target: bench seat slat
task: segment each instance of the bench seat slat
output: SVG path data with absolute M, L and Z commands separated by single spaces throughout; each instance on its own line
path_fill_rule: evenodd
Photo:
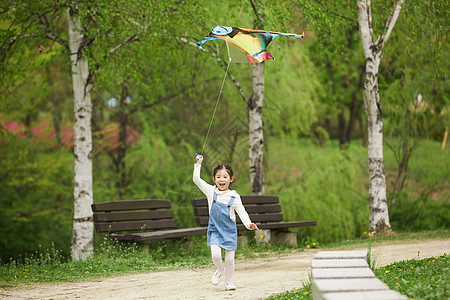
M 175 220 L 171 219 L 166 219 L 162 220 L 154 220 L 131 222 L 121 222 L 99 223 L 95 223 L 96 233 L 106 232 L 129 231 L 150 230 L 166 228 L 175 228 L 176 226 Z
M 244 205 L 257 204 L 277 204 L 279 203 L 279 199 L 278 196 L 241 196 L 242 202 Z
M 258 215 L 250 215 L 250 217 L 251 221 L 255 223 L 266 222 L 279 222 L 283 220 L 283 218 L 282 214 L 262 214 Z M 208 225 L 209 217 L 207 216 L 196 217 L 197 225 L 200 226 L 206 226 Z M 238 215 L 237 218 L 237 223 L 243 224 L 239 217 Z
M 135 210 L 152 209 L 167 208 L 171 208 L 171 200 L 156 200 L 150 199 L 152 200 L 130 200 L 114 201 L 98 203 L 92 205 L 93 212 L 112 211 L 120 211 Z
M 169 230 L 165 230 L 150 232 L 136 233 L 126 234 L 125 237 L 128 240 L 139 241 L 143 241 L 159 239 L 170 238 L 182 237 L 192 235 L 202 234 L 206 234 L 208 228 L 204 227 L 196 227 L 194 228 L 185 228 Z
M 278 204 L 275 205 L 271 204 L 269 205 L 246 205 L 245 208 L 247 212 L 251 217 L 252 214 L 267 213 L 281 213 L 281 206 Z
M 280 213 L 281 211 L 281 206 L 279 205 L 246 205 L 245 208 L 251 219 L 253 215 L 253 214 L 266 213 Z M 195 208 L 194 209 L 194 215 L 197 216 L 209 216 L 208 208 L 206 207 L 197 207 Z
M 283 215 L 281 214 L 254 214 L 249 216 L 252 222 L 256 223 L 263 222 L 281 222 L 283 219 Z M 239 217 L 240 216 L 236 216 L 237 218 L 237 223 L 242 223 L 242 222 Z
M 288 222 L 266 223 L 261 223 L 254 221 L 260 229 L 282 229 L 296 227 L 316 226 L 316 221 L 308 221 Z M 196 219 L 198 227 L 199 226 L 208 226 L 208 218 L 206 217 L 201 217 Z M 239 231 L 245 230 L 245 226 L 241 225 L 241 223 L 238 223 L 237 226 Z
M 258 228 L 261 229 L 283 230 L 287 228 L 298 227 L 314 226 L 316 225 L 316 221 L 305 221 L 301 222 L 289 222 L 269 223 L 257 223 Z M 246 230 L 245 226 L 241 224 L 237 225 L 237 229 L 240 231 Z
M 128 221 L 146 220 L 153 219 L 166 219 L 173 218 L 173 214 L 172 210 L 155 210 L 151 211 L 147 211 L 127 212 L 118 212 L 94 213 L 94 222 L 105 222 Z

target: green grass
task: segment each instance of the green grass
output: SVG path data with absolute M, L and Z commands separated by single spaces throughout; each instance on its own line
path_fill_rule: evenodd
M 53 248 L 37 251 L 29 256 L 0 265 L 0 288 L 11 288 L 23 284 L 82 281 L 87 279 L 143 272 L 153 272 L 206 266 L 211 265 L 210 250 L 207 246 L 205 236 L 194 236 L 181 240 L 165 240 L 147 244 L 148 250 L 139 245 L 133 244 L 129 245 L 107 240 L 102 242 L 91 257 L 81 261 L 71 261 L 64 257 L 61 252 Z M 259 257 L 278 255 L 303 250 L 303 247 L 298 248 L 267 244 L 259 244 L 253 239 L 249 239 L 248 247 L 240 247 L 236 252 L 237 259 L 252 259 Z
M 424 259 L 420 259 L 420 252 L 418 252 L 418 259 L 394 263 L 390 265 L 376 269 L 374 273 L 381 280 L 388 285 L 390 289 L 396 290 L 412 299 L 434 299 L 439 300 L 448 298 L 450 294 L 450 260 L 447 254 L 437 257 L 433 257 Z
M 392 289 L 396 290 L 412 299 L 435 299 L 437 300 L 446 299 L 450 292 L 450 261 L 447 254 L 440 257 L 436 257 L 428 259 L 420 259 L 420 252 L 418 252 L 418 259 L 414 260 L 399 262 L 374 270 L 375 275 Z M 450 235 L 450 230 L 444 230 L 442 231 L 407 233 L 394 233 L 388 236 L 374 237 L 370 239 L 360 239 L 322 245 L 320 246 L 325 249 L 338 249 L 343 248 L 347 249 L 365 247 L 370 249 L 371 245 L 398 243 L 438 238 L 448 238 Z M 313 299 L 310 280 L 297 289 L 269 297 L 268 300 L 286 300 Z
M 141 272 L 154 272 L 206 266 L 211 265 L 210 252 L 204 236 L 195 236 L 184 240 L 162 241 L 148 244 L 148 251 L 137 245 L 127 245 L 105 240 L 97 247 L 93 256 L 83 261 L 67 261 L 59 251 L 54 249 L 40 250 L 24 258 L 0 265 L 0 288 L 12 288 L 25 284 L 60 282 L 74 282 L 87 280 L 93 278 L 112 276 Z M 449 293 L 450 279 L 444 274 L 449 274 L 450 268 L 448 256 L 444 256 L 436 258 L 417 260 L 392 264 L 375 270 L 375 274 L 392 288 L 414 299 L 443 299 L 441 296 Z M 266 243 L 261 244 L 256 242 L 249 233 L 248 247 L 238 247 L 236 254 L 237 259 L 253 259 L 257 257 L 280 255 L 301 251 L 307 248 L 337 249 L 341 248 L 350 249 L 369 245 L 398 243 L 436 238 L 446 238 L 450 237 L 450 230 L 406 234 L 402 233 L 382 237 L 364 238 L 338 243 L 323 245 L 313 238 L 305 238 L 298 247 L 288 247 Z M 312 299 L 311 282 L 307 282 L 297 289 L 269 297 L 270 300 L 303 299 Z
M 268 300 L 291 300 L 302 299 L 306 300 L 307 299 L 312 300 L 313 298 L 312 294 L 311 283 L 309 282 L 310 283 L 305 283 L 302 288 L 296 289 L 280 294 L 271 296 L 266 299 Z
M 411 299 L 420 300 L 438 300 L 447 299 L 450 293 L 450 265 L 450 260 L 448 256 L 444 254 L 443 256 L 424 259 L 419 259 L 399 262 L 383 267 L 376 269 L 374 272 L 377 278 L 384 282 L 389 288 L 409 297 Z M 312 299 L 311 283 L 307 283 L 301 288 L 286 292 L 282 294 L 272 296 L 266 299 L 274 300 Z

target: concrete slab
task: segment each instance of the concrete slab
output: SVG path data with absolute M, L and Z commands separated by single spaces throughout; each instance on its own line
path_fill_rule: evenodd
M 314 269 L 315 268 L 367 268 L 369 267 L 365 259 L 360 259 L 313 259 L 311 263 L 311 267 Z
M 314 257 L 314 259 L 366 259 L 367 257 L 367 251 L 319 251 Z
M 328 300 L 408 300 L 408 297 L 401 294 L 396 291 L 390 290 L 380 291 L 356 292 L 352 292 L 332 293 L 328 293 L 323 295 L 323 299 Z
M 375 276 L 371 269 L 367 268 L 316 268 L 312 270 L 312 276 L 313 280 L 316 279 L 340 279 L 361 278 L 375 278 Z
M 322 294 L 336 292 L 348 292 L 369 291 L 386 290 L 390 290 L 387 286 L 377 278 L 369 278 L 359 279 L 321 279 L 313 280 L 313 283 L 315 286 Z

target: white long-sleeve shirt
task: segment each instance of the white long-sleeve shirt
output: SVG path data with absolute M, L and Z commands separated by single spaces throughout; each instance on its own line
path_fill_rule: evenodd
M 217 201 L 226 205 L 230 202 L 230 197 L 234 196 L 235 200 L 230 208 L 230 218 L 234 223 L 236 220 L 235 212 L 237 212 L 241 220 L 246 228 L 250 230 L 249 225 L 252 223 L 242 203 L 241 197 L 235 190 L 231 190 L 221 191 L 215 185 L 211 185 L 206 182 L 200 178 L 201 164 L 194 164 L 193 181 L 205 195 L 207 197 L 209 212 L 210 212 L 213 200 L 214 191 L 217 195 Z

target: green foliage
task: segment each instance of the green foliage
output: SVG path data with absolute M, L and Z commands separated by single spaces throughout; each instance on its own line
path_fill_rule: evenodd
M 266 168 L 266 194 L 279 196 L 285 218 L 289 221 L 300 220 L 316 220 L 318 226 L 295 230 L 302 235 L 313 236 L 322 242 L 326 243 L 337 240 L 347 239 L 358 236 L 368 227 L 368 216 L 367 197 L 364 192 L 365 188 L 365 182 L 361 180 L 361 174 L 365 174 L 366 149 L 357 146 L 351 147 L 346 151 L 341 151 L 333 145 L 328 145 L 323 148 L 318 148 L 314 146 L 307 140 L 299 141 L 275 141 L 270 144 L 268 159 L 268 168 Z
M 314 238 L 308 237 L 304 239 L 303 240 L 301 243 L 302 246 L 307 249 L 321 248 L 321 246 L 319 242 Z
M 79 2 L 84 26 L 93 14 L 96 19 L 86 34 L 91 39 L 85 53 L 95 73 L 93 96 L 93 121 L 100 132 L 126 112 L 129 128 L 139 131 L 140 140 L 127 147 L 124 162 L 127 184 L 122 191 L 115 185 L 119 178 L 112 156 L 118 153 L 105 148 L 95 138 L 93 154 L 94 202 L 100 202 L 119 199 L 160 198 L 172 200 L 178 227 L 195 226 L 190 200 L 204 196 L 192 183 L 193 154 L 201 150 L 224 70 L 211 56 L 195 47 L 197 41 L 218 24 L 246 27 L 253 27 L 252 10 L 247 1 L 231 1 L 219 6 L 206 1 L 184 1 L 182 8 L 171 1 L 117 1 L 113 7 L 103 0 L 92 6 L 92 2 Z M 358 84 L 362 64 L 356 22 L 356 7 L 349 1 L 267 1 L 265 7 L 266 29 L 280 31 L 307 32 L 304 40 L 276 39 L 268 49 L 278 60 L 266 63 L 265 101 L 264 110 L 266 193 L 280 196 L 286 220 L 317 220 L 317 227 L 296 230 L 300 238 L 313 237 L 325 243 L 361 237 L 368 227 L 367 186 L 367 149 L 352 144 L 346 151 L 339 151 L 335 140 L 340 112 L 348 121 L 350 105 L 361 106 L 362 93 Z M 0 196 L 1 260 L 33 252 L 54 242 L 65 256 L 69 253 L 73 198 L 73 156 L 68 150 L 50 147 L 55 141 L 21 137 L 2 131 L 0 135 Z M 64 1 L 26 1 L 28 10 L 19 9 L 20 1 L 14 1 L 3 8 L 7 13 L 0 13 L 0 94 L 1 121 L 28 122 L 28 128 L 42 120 L 51 123 L 55 130 L 59 122 L 70 127 L 73 114 L 66 48 L 51 40 L 18 38 L 13 44 L 5 45 L 18 34 L 47 33 L 41 25 L 31 21 L 30 27 L 20 26 L 46 12 L 48 19 L 48 29 L 63 39 L 67 38 Z M 386 134 L 394 144 L 405 130 L 401 126 L 403 103 L 413 103 L 419 91 L 427 102 L 426 110 L 409 123 L 417 127 L 407 133 L 413 138 L 427 137 L 441 140 L 445 123 L 448 118 L 448 85 L 446 81 L 449 51 L 445 39 L 448 34 L 448 1 L 415 1 L 406 5 L 386 48 L 380 76 L 380 92 L 384 93 L 382 106 Z M 447 162 L 448 150 L 441 151 L 433 142 L 424 141 L 415 151 L 409 165 L 406 194 L 392 204 L 391 221 L 395 230 L 437 229 L 448 225 L 446 198 L 449 167 L 437 167 Z M 228 78 L 206 148 L 202 177 L 210 183 L 211 171 L 217 163 L 228 162 L 235 170 L 237 179 L 233 186 L 241 194 L 250 194 L 246 105 L 233 83 Z M 237 78 L 247 96 L 251 96 L 252 68 L 242 64 L 231 64 L 229 72 Z M 393 1 L 373 1 L 376 33 L 380 33 Z M 130 102 L 121 110 L 107 106 L 108 99 L 120 97 L 123 86 L 127 86 Z M 110 56 L 108 51 L 136 32 L 140 34 L 139 40 L 123 47 Z M 385 153 L 388 180 L 397 167 L 392 153 Z M 211 49 L 226 61 L 225 43 L 213 42 Z M 416 221 L 417 216 L 434 221 Z M 313 140 L 297 140 L 311 135 Z M 141 24 L 151 24 L 145 31 Z M 188 45 L 181 37 L 195 43 Z
M 45 145 L 44 141 L 33 140 L 5 132 L 0 144 L 0 179 L 1 183 L 0 188 L 0 228 L 2 239 L 0 240 L 1 250 L 0 256 L 2 260 L 6 260 L 10 257 L 16 257 L 21 254 L 37 250 L 41 245 L 47 249 L 53 241 L 58 249 L 62 249 L 66 255 L 69 251 L 73 198 L 71 189 L 73 178 L 72 156 L 64 150 L 56 151 Z
M 398 262 L 375 270 L 375 275 L 389 286 L 390 289 L 396 290 L 412 299 L 444 299 L 448 296 L 450 283 L 450 278 L 448 275 L 450 271 L 450 261 L 447 253 L 439 257 L 434 257 L 423 259 L 420 258 L 420 250 L 418 253 L 418 259 Z
M 399 231 L 408 232 L 414 232 L 424 230 L 446 229 L 450 227 L 450 203 L 446 201 L 441 202 L 432 200 L 426 197 L 419 197 L 415 199 L 408 199 L 407 193 L 403 192 L 396 199 L 389 211 L 392 227 Z

